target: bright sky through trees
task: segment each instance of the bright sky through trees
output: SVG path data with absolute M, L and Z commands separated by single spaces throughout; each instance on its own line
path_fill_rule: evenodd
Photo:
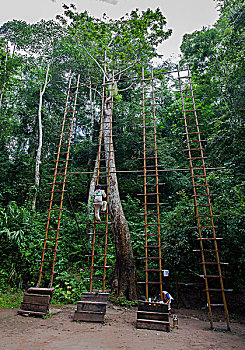
M 167 19 L 167 28 L 172 28 L 173 32 L 172 37 L 162 44 L 159 50 L 161 54 L 163 54 L 165 59 L 172 55 L 176 58 L 179 53 L 179 47 L 181 43 L 182 37 L 185 33 L 190 33 L 203 27 L 214 24 L 218 17 L 218 13 L 216 9 L 214 0 L 67 0 L 11 0 L 5 1 L 1 0 L 2 4 L 2 10 L 0 14 L 0 25 L 10 20 L 15 19 L 24 20 L 28 22 L 36 22 L 42 19 L 53 19 L 58 14 L 62 14 L 62 3 L 68 4 L 73 3 L 76 5 L 79 12 L 86 10 L 93 16 L 101 17 L 104 12 L 110 17 L 114 19 L 122 17 L 125 13 L 129 12 L 133 9 L 138 8 L 143 11 L 149 7 L 152 9 L 160 8 Z

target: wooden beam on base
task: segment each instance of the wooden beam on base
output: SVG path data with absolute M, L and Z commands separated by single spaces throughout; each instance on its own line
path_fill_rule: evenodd
M 99 322 L 103 323 L 104 321 L 105 316 L 106 312 L 106 306 L 108 301 L 109 295 L 108 293 L 107 293 L 85 292 L 87 293 L 82 293 L 81 300 L 82 301 L 78 301 L 77 305 L 77 309 L 75 312 L 73 320 L 75 321 L 90 322 Z
M 38 288 L 30 287 L 24 295 L 23 300 L 21 303 L 20 310 L 17 311 L 18 314 L 28 316 L 35 316 L 42 317 L 48 314 L 49 312 L 49 305 L 51 301 L 54 290 L 53 288 Z
M 136 326 L 136 328 L 141 329 L 146 329 L 164 331 L 170 332 L 170 328 L 169 315 L 168 306 L 165 304 L 158 302 L 153 302 L 139 301 L 138 306 Z

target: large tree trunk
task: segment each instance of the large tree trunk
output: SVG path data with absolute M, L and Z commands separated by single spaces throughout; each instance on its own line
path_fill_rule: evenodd
M 110 135 L 111 131 L 110 121 L 112 113 L 112 106 L 111 102 L 113 91 L 112 85 L 109 90 L 109 98 L 107 95 L 107 103 L 104 104 L 104 121 L 103 134 L 107 166 L 108 170 L 109 158 L 110 156 L 110 171 L 109 186 L 110 190 L 109 199 L 109 208 L 112 225 L 112 230 L 114 235 L 116 254 L 116 268 L 115 270 L 118 276 L 118 295 L 125 295 L 129 300 L 133 300 L 137 299 L 136 282 L 136 272 L 131 244 L 129 228 L 125 217 L 121 203 L 118 187 L 115 162 L 114 146 L 111 143 L 111 155 L 109 152 L 110 142 L 112 142 Z
M 94 122 L 95 118 L 94 111 L 94 106 L 92 92 L 92 85 L 91 76 L 89 79 L 90 84 L 89 85 L 90 106 L 91 121 L 90 128 L 90 134 L 89 136 L 90 144 L 92 144 L 94 131 Z M 89 150 L 89 154 L 88 157 L 89 157 L 87 165 L 87 169 L 88 173 L 90 172 L 92 163 L 92 157 L 91 150 Z M 88 178 L 87 193 L 89 198 L 91 196 L 90 191 L 91 183 L 90 178 L 90 174 L 88 174 Z
M 86 233 L 88 234 L 92 234 L 93 232 L 93 220 L 91 220 L 91 214 L 92 214 L 94 210 L 93 204 L 91 201 L 93 193 L 94 194 L 96 183 L 97 176 L 98 160 L 98 152 L 97 154 L 92 178 L 89 182 L 90 176 L 90 174 L 88 174 L 88 180 L 89 184 L 88 193 L 88 207 L 87 214 Z M 93 137 L 94 122 L 95 118 L 94 111 L 94 106 L 92 94 L 92 85 L 91 76 L 90 79 L 89 91 L 90 95 L 90 102 L 91 122 L 91 131 L 89 137 L 90 142 L 92 145 Z M 89 152 L 89 158 L 87 166 L 87 171 L 90 172 L 91 168 L 92 160 L 92 156 Z M 92 238 L 92 235 L 89 236 Z
M 45 92 L 48 80 L 48 76 L 49 70 L 50 65 L 48 64 L 45 77 L 45 81 L 42 89 L 42 86 L 40 86 L 39 97 L 38 118 L 38 146 L 36 158 L 35 171 L 35 182 L 34 180 L 35 190 L 32 205 L 32 209 L 35 210 L 37 197 L 39 187 L 40 183 L 40 166 L 41 160 L 42 144 L 43 140 L 42 125 L 42 118 L 41 113 L 43 101 L 43 96 Z
M 92 239 L 93 227 L 93 219 L 91 219 L 91 214 L 93 213 L 94 209 L 94 207 L 92 201 L 92 196 L 94 195 L 96 183 L 97 176 L 98 160 L 98 152 L 97 155 L 93 174 L 90 184 L 88 196 L 88 200 L 87 217 L 86 230 L 86 234 L 90 235 L 90 239 Z

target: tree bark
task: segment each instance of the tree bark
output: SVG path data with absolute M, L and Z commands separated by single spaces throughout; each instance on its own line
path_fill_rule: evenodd
M 97 154 L 92 178 L 89 183 L 89 173 L 88 176 L 89 187 L 88 192 L 88 202 L 87 217 L 86 230 L 86 234 L 89 234 L 93 233 L 93 220 L 90 219 L 92 213 L 94 209 L 93 205 L 91 202 L 92 195 L 94 194 L 95 189 L 97 172 L 98 164 L 98 152 Z M 94 122 L 95 118 L 94 111 L 94 106 L 92 94 L 92 85 L 91 76 L 90 79 L 89 92 L 90 98 L 90 102 L 91 122 L 91 131 L 89 137 L 90 142 L 92 145 L 93 137 Z M 87 171 L 90 172 L 92 160 L 92 156 L 89 152 L 89 158 L 87 166 Z M 90 238 L 92 238 L 92 235 L 90 235 Z
M 107 167 L 108 168 L 110 158 L 109 197 L 109 208 L 112 225 L 112 230 L 114 235 L 116 254 L 116 269 L 118 276 L 118 295 L 124 295 L 128 300 L 133 300 L 137 299 L 136 276 L 136 271 L 130 237 L 130 232 L 123 210 L 120 198 L 116 173 L 115 156 L 113 143 L 111 145 L 111 152 L 109 152 L 110 142 L 113 142 L 111 139 L 111 127 L 110 123 L 112 112 L 112 104 L 111 104 L 113 93 L 113 86 L 109 86 L 109 94 L 104 105 L 104 112 L 103 135 L 106 159 Z
M 48 64 L 45 77 L 43 88 L 40 85 L 39 96 L 38 119 L 38 146 L 36 158 L 35 171 L 35 182 L 34 180 L 35 189 L 34 196 L 32 204 L 32 210 L 35 210 L 38 191 L 40 183 L 40 170 L 41 156 L 43 139 L 42 124 L 42 117 L 41 113 L 43 101 L 43 96 L 45 92 L 47 86 L 48 80 L 48 76 L 50 65 L 51 64 Z
M 93 220 L 91 220 L 91 215 L 94 210 L 94 207 L 92 202 L 91 201 L 93 193 L 94 195 L 95 189 L 97 176 L 98 160 L 98 153 L 97 153 L 94 170 L 92 178 L 90 182 L 90 184 L 88 196 L 88 202 L 87 217 L 86 230 L 86 234 L 90 234 L 89 238 L 90 240 L 92 239 L 93 227 Z

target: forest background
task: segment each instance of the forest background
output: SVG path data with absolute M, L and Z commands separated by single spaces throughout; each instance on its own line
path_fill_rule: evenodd
M 142 151 L 142 130 L 139 117 L 141 108 L 139 92 L 135 84 L 130 85 L 132 76 L 140 76 L 142 64 L 148 70 L 154 58 L 158 57 L 157 45 L 171 33 L 166 31 L 163 35 L 164 17 L 160 12 L 148 10 L 144 14 L 134 11 L 122 20 L 134 25 L 144 19 L 150 23 L 155 36 L 144 38 L 140 28 L 124 33 L 119 21 L 111 21 L 106 17 L 100 21 L 85 13 L 79 14 L 79 21 L 83 23 L 83 31 L 77 31 L 77 15 L 74 6 L 65 6 L 63 16 L 58 16 L 57 21 L 43 21 L 33 24 L 17 21 L 5 23 L 0 29 L 0 129 L 0 178 L 0 296 L 2 303 L 6 302 L 5 293 L 12 293 L 36 284 L 47 216 L 47 201 L 49 197 L 50 185 L 61 121 L 63 117 L 68 76 L 81 74 L 81 80 L 87 83 L 80 87 L 75 126 L 72 141 L 69 172 L 91 171 L 97 149 L 101 99 L 97 92 L 101 87 L 103 75 L 93 57 L 99 57 L 108 43 L 108 28 L 115 27 L 119 32 L 110 49 L 110 68 L 115 69 L 128 63 L 131 68 L 124 71 L 124 81 L 118 84 L 118 92 L 115 101 L 113 131 L 117 170 L 139 170 L 142 166 L 139 159 Z M 243 270 L 245 254 L 244 231 L 244 94 L 244 31 L 245 9 L 244 1 L 224 0 L 216 2 L 220 7 L 220 17 L 214 26 L 184 36 L 181 47 L 182 56 L 180 66 L 189 63 L 201 128 L 207 167 L 222 169 L 209 172 L 214 214 L 219 215 L 215 220 L 218 236 L 223 238 L 221 250 L 221 260 L 229 263 L 225 268 L 226 285 L 234 290 L 232 295 L 244 295 L 245 280 Z M 170 270 L 170 275 L 166 281 L 166 286 L 175 297 L 176 283 L 200 282 L 199 258 L 192 250 L 196 248 L 195 237 L 191 229 L 193 225 L 192 191 L 189 172 L 162 172 L 160 182 L 165 183 L 162 195 L 165 205 L 160 213 L 166 224 L 163 229 L 163 244 L 164 268 Z M 80 293 L 88 288 L 87 282 L 89 262 L 85 255 L 91 250 L 87 233 L 87 201 L 91 175 L 69 175 L 68 191 L 77 219 L 77 224 L 68 201 L 64 201 L 64 209 L 62 213 L 63 230 L 59 243 L 59 252 L 56 268 L 58 273 L 55 282 L 55 301 L 74 302 L 80 299 Z M 159 164 L 164 169 L 187 168 L 188 164 L 186 159 L 181 108 L 176 94 L 170 87 L 174 78 L 170 76 L 156 93 L 159 139 Z M 142 192 L 142 185 L 135 173 L 126 174 L 120 173 L 118 177 L 119 189 L 124 212 L 129 226 L 136 267 L 138 258 L 143 256 L 144 243 L 142 239 L 143 228 L 139 227 L 142 203 L 137 194 Z M 174 62 L 158 59 L 154 69 L 170 71 L 175 67 Z M 137 57 L 134 50 L 137 40 L 144 43 Z M 38 163 L 40 178 L 38 182 L 34 173 Z M 115 257 L 113 247 L 109 255 L 112 262 Z M 40 120 L 43 137 L 40 145 Z M 93 91 L 89 87 L 89 80 L 94 85 Z

